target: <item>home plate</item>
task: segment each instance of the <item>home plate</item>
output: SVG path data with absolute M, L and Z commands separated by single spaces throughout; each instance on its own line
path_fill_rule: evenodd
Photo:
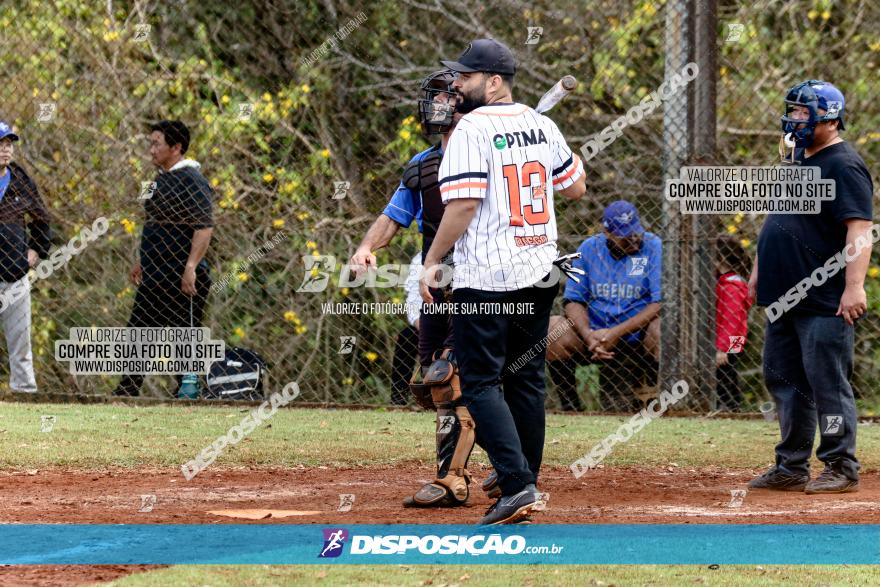
M 206 512 L 210 514 L 229 517 L 257 520 L 272 518 L 284 518 L 288 517 L 316 515 L 325 512 L 319 511 L 283 510 L 253 509 L 242 509 L 236 510 L 219 510 Z

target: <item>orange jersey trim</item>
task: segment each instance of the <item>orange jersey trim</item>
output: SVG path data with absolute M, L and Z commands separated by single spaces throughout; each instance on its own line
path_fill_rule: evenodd
M 569 171 L 564 175 L 553 180 L 553 185 L 557 185 L 559 183 L 563 182 L 569 178 L 578 170 L 580 164 L 580 160 L 579 158 L 575 160 L 575 163 Z
M 468 183 L 459 184 L 451 186 L 445 186 L 440 189 L 440 193 L 444 193 L 461 189 L 474 188 L 488 188 L 488 182 L 466 182 Z

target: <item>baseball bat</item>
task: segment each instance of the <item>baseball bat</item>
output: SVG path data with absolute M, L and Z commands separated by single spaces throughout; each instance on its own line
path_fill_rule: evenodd
M 574 90 L 577 84 L 576 80 L 572 75 L 567 75 L 562 78 L 542 96 L 535 108 L 536 112 L 543 113 L 548 111 Z

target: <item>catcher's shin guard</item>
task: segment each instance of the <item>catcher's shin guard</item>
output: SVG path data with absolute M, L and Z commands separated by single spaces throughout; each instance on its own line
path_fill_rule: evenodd
M 454 405 L 461 395 L 457 369 L 451 359 L 449 351 L 445 350 L 425 372 L 423 385 L 430 386 L 431 401 L 437 410 L 436 429 L 437 475 L 434 481 L 424 486 L 413 496 L 406 499 L 403 504 L 408 507 L 451 507 L 465 503 L 469 494 L 470 475 L 466 467 L 475 442 L 474 422 L 466 407 Z
M 409 388 L 418 405 L 427 410 L 434 410 L 435 408 L 431 393 L 431 385 L 426 383 L 424 379 L 428 369 L 424 367 L 417 367 L 409 383 Z
M 437 408 L 436 439 L 438 466 L 435 480 L 425 485 L 411 497 L 404 501 L 405 507 L 452 507 L 464 504 L 469 495 L 470 474 L 466 467 L 473 448 L 475 436 L 473 420 L 465 406 Z

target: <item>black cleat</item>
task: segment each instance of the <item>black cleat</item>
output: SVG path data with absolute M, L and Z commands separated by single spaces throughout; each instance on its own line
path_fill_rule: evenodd
M 534 512 L 543 509 L 544 505 L 540 494 L 534 484 L 529 484 L 521 492 L 508 496 L 502 496 L 489 508 L 484 516 L 480 521 L 480 525 L 512 524 L 520 522 L 527 518 L 531 521 L 529 515 Z
M 810 494 L 832 494 L 858 491 L 860 481 L 851 479 L 840 472 L 835 470 L 831 465 L 826 465 L 824 469 L 816 479 L 808 482 L 805 489 L 805 493 Z
M 804 490 L 810 480 L 809 474 L 793 475 L 779 471 L 776 467 L 773 467 L 758 477 L 749 482 L 748 487 L 754 489 L 766 489 L 782 491 L 790 491 L 795 492 Z

